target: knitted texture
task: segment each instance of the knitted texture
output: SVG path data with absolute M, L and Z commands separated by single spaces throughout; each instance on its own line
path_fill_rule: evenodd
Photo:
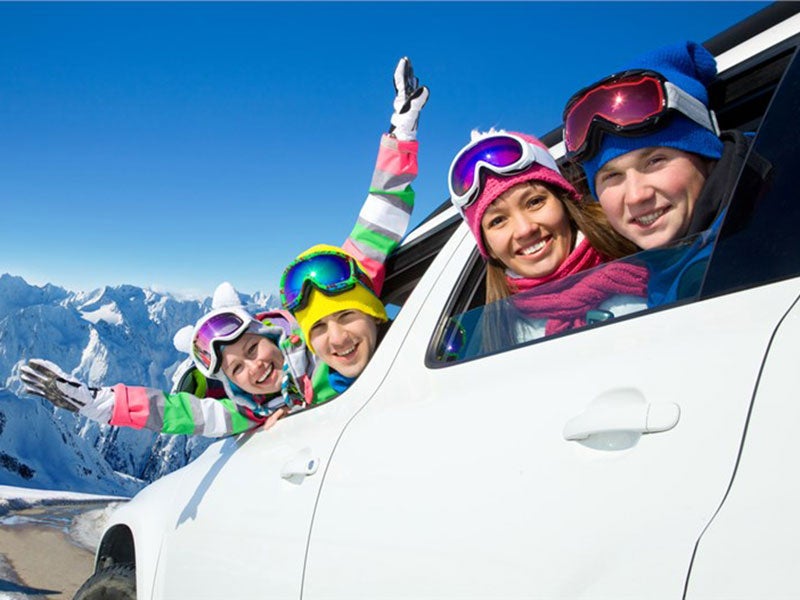
M 668 147 L 718 160 L 722 154 L 723 144 L 715 133 L 677 112 L 670 117 L 659 122 L 660 128 L 640 136 L 625 136 L 603 133 L 599 149 L 595 155 L 581 163 L 584 170 L 591 193 L 596 196 L 595 179 L 597 172 L 610 160 L 634 150 L 653 147 Z M 644 69 L 659 73 L 667 80 L 702 102 L 707 108 L 709 104 L 707 88 L 716 75 L 716 59 L 705 48 L 694 42 L 683 42 L 658 49 L 642 56 L 620 70 Z
M 377 319 L 382 322 L 389 320 L 384 306 L 380 299 L 370 290 L 358 282 L 353 288 L 331 295 L 322 292 L 311 286 L 305 306 L 295 311 L 294 315 L 302 331 L 306 344 L 311 351 L 315 351 L 310 341 L 310 331 L 314 324 L 326 317 L 338 312 L 351 309 L 360 311 Z M 319 244 L 298 255 L 297 259 L 321 251 L 331 251 L 346 254 L 342 249 L 334 246 Z

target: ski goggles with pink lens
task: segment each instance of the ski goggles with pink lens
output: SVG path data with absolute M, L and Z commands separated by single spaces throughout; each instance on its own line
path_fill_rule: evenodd
M 563 137 L 568 157 L 577 161 L 587 160 L 597 153 L 603 132 L 627 136 L 644 135 L 661 127 L 663 119 L 673 111 L 677 111 L 718 135 L 719 131 L 714 113 L 699 100 L 668 81 L 659 73 L 641 70 L 632 70 L 612 75 L 579 91 L 569 99 L 563 114 Z
M 326 250 L 312 253 L 297 259 L 287 267 L 283 273 L 280 284 L 280 293 L 283 306 L 290 311 L 300 310 L 307 304 L 310 288 L 313 287 L 328 295 L 334 295 L 351 289 L 359 283 L 374 293 L 370 277 L 362 270 L 355 259 L 344 253 Z
M 558 173 L 558 168 L 555 160 L 546 149 L 532 144 L 513 134 L 503 133 L 477 139 L 465 146 L 456 156 L 450 166 L 448 180 L 451 202 L 462 212 L 478 198 L 483 187 L 482 172 L 487 170 L 497 175 L 506 176 L 518 173 L 537 163 Z
M 193 359 L 198 369 L 207 377 L 213 376 L 220 370 L 222 345 L 234 342 L 246 332 L 253 320 L 252 316 L 243 309 L 235 307 L 216 309 L 202 318 L 196 325 L 193 333 L 191 350 Z

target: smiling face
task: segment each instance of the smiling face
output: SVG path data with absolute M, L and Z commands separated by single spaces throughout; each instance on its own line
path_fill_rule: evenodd
M 309 340 L 319 358 L 330 367 L 346 377 L 354 378 L 360 375 L 373 355 L 377 344 L 377 323 L 375 318 L 360 311 L 351 309 L 337 312 L 318 320 L 310 329 Z
M 489 254 L 519 276 L 530 278 L 538 278 L 548 276 L 558 268 L 571 252 L 574 241 L 573 230 L 561 200 L 546 187 L 537 183 L 525 182 L 510 188 L 496 199 L 486 210 L 481 221 L 481 229 Z
M 655 147 L 631 151 L 608 162 L 596 173 L 595 184 L 598 198 L 611 225 L 616 231 L 643 249 L 655 248 L 685 236 L 690 224 L 696 202 L 704 186 L 713 163 L 694 154 L 667 147 Z
M 261 335 L 250 333 L 245 333 L 235 342 L 223 347 L 221 366 L 223 372 L 232 382 L 245 391 L 251 394 L 272 394 L 280 391 L 283 361 L 283 357 L 278 347 L 269 339 Z

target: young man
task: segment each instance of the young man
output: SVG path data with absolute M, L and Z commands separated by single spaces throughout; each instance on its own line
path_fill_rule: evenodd
M 380 268 L 375 276 L 349 254 L 334 246 L 317 245 L 302 253 L 284 271 L 281 281 L 281 295 L 284 306 L 294 314 L 309 349 L 317 355 L 318 363 L 312 377 L 315 403 L 325 402 L 346 390 L 363 371 L 373 355 L 383 331 L 382 325 L 388 321 L 384 305 L 378 297 L 379 289 L 374 282 L 383 280 L 383 261 L 372 262 Z
M 569 156 L 583 167 L 590 190 L 600 202 L 615 230 L 644 249 L 654 248 L 709 228 L 726 206 L 747 152 L 749 140 L 739 131 L 718 132 L 715 116 L 709 107 L 707 86 L 716 77 L 716 61 L 708 51 L 695 42 L 684 42 L 659 49 L 641 57 L 620 72 L 583 89 L 571 98 L 564 112 L 564 136 Z
M 624 69 L 576 93 L 568 102 L 564 112 L 564 138 L 569 158 L 579 163 L 585 172 L 590 191 L 597 197 L 614 229 L 643 250 L 659 248 L 688 236 L 707 231 L 705 236 L 679 249 L 650 254 L 647 260 L 650 268 L 649 304 L 653 306 L 691 295 L 698 291 L 712 245 L 740 172 L 745 164 L 750 140 L 738 131 L 719 132 L 714 113 L 710 110 L 707 87 L 716 75 L 716 61 L 708 51 L 695 42 L 684 42 L 662 48 L 642 56 Z

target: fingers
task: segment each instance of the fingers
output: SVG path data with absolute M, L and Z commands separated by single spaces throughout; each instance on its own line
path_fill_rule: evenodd
M 282 407 L 276 410 L 268 417 L 262 426 L 262 430 L 267 430 L 273 427 L 276 422 L 281 418 L 287 414 L 288 408 Z
M 26 366 L 40 377 L 43 378 L 60 380 L 66 383 L 74 381 L 70 376 L 54 363 L 43 359 L 30 359 Z
M 24 365 L 20 367 L 20 379 L 25 386 L 43 392 L 45 385 L 49 378 L 43 375 L 39 372 L 32 369 Z
M 65 378 L 66 374 L 56 365 L 52 362 L 39 359 L 30 359 L 27 364 L 20 367 L 20 379 L 29 393 L 45 398 L 57 406 L 76 413 L 86 403 L 79 400 L 70 390 L 78 390 L 83 387 L 79 382 Z
M 406 57 L 402 57 L 398 62 L 394 74 L 393 82 L 396 93 L 400 93 L 401 90 L 406 91 L 406 74 L 410 66 L 410 60 Z M 413 67 L 412 70 L 412 76 L 413 74 Z
M 416 93 L 419 88 L 419 80 L 414 74 L 413 66 L 407 57 L 403 57 L 399 61 L 394 73 L 394 86 L 396 93 L 395 105 L 398 109 L 405 104 L 410 97 Z

